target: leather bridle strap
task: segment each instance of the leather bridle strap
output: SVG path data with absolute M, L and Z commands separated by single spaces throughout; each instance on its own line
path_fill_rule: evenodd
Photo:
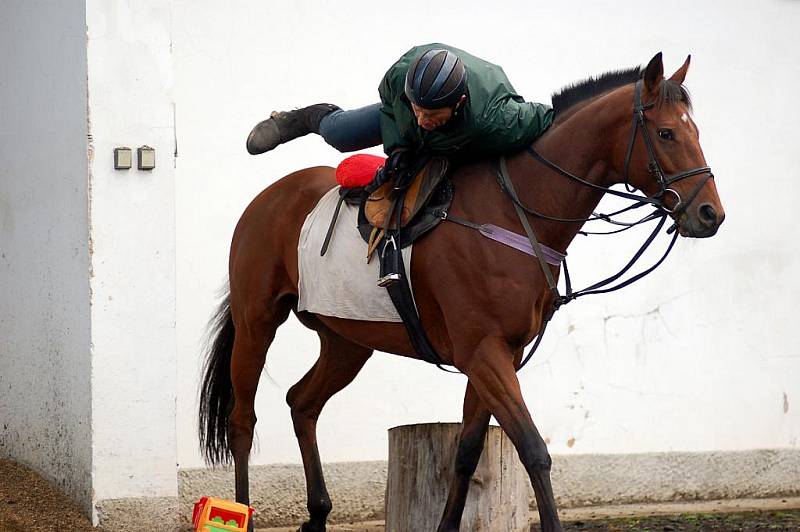
M 637 136 L 637 132 L 640 127 L 646 131 L 645 122 L 644 111 L 652 108 L 655 104 L 653 103 L 643 106 L 641 102 L 641 80 L 636 82 L 634 97 L 634 106 L 632 120 L 631 134 L 625 159 L 623 170 L 623 179 L 626 189 L 631 190 L 629 183 L 628 174 L 629 169 Z M 653 154 L 651 150 L 652 146 L 648 146 L 648 154 L 653 161 Z
M 642 203 L 651 204 L 657 207 L 661 207 L 662 203 L 660 199 L 619 191 L 595 184 L 573 174 L 557 165 L 540 154 L 530 145 L 526 150 L 532 157 L 554 171 L 562 175 L 587 187 L 609 194 Z

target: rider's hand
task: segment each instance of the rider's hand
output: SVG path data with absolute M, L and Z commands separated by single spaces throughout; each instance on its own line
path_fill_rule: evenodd
M 391 179 L 395 179 L 399 177 L 409 169 L 413 161 L 413 154 L 412 150 L 400 148 L 392 152 L 387 159 L 384 168 Z
M 367 190 L 370 193 L 376 190 L 385 183 L 392 180 L 396 183 L 399 178 L 401 181 L 413 162 L 413 153 L 410 149 L 400 148 L 392 152 L 387 158 L 383 166 L 378 169 L 372 182 L 368 185 Z

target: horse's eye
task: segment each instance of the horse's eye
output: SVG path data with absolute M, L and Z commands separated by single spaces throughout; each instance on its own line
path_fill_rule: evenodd
M 670 129 L 659 129 L 658 132 L 659 137 L 664 140 L 674 140 L 673 131 Z

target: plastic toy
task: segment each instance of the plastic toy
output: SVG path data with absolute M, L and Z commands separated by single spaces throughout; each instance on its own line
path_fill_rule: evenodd
M 247 505 L 212 497 L 202 497 L 194 506 L 192 521 L 195 532 L 246 532 L 249 520 L 255 510 Z

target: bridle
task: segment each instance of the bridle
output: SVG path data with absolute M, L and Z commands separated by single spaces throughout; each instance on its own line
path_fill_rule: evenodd
M 521 369 L 532 357 L 539 345 L 549 322 L 556 310 L 573 300 L 585 295 L 606 293 L 621 289 L 643 278 L 662 264 L 673 248 L 678 236 L 678 217 L 691 205 L 707 182 L 714 177 L 709 166 L 697 167 L 667 176 L 658 159 L 652 139 L 646 126 L 645 111 L 655 107 L 655 101 L 644 105 L 641 98 L 644 82 L 640 79 L 635 83 L 632 127 L 623 169 L 623 183 L 627 191 L 621 191 L 598 185 L 569 172 L 541 155 L 531 145 L 526 150 L 532 157 L 553 171 L 584 186 L 633 201 L 633 204 L 609 214 L 594 213 L 588 218 L 562 218 L 541 213 L 523 204 L 516 191 L 508 171 L 505 157 L 501 156 L 495 169 L 500 187 L 511 200 L 537 259 L 553 297 L 553 304 L 543 317 L 542 325 L 531 348 L 516 370 Z M 565 257 L 562 261 L 565 283 L 565 295 L 560 293 L 554 276 L 528 219 L 528 215 L 550 221 L 566 223 L 582 223 L 600 220 L 625 227 L 619 230 L 601 233 L 578 231 L 582 234 L 614 234 L 653 220 L 658 220 L 656 226 L 634 255 L 618 273 L 580 290 L 573 290 Z M 648 156 L 647 168 L 661 189 L 652 196 L 633 194 L 634 189 L 629 183 L 629 172 L 637 137 L 640 130 Z M 613 284 L 629 271 L 652 243 L 671 215 L 676 221 L 667 230 L 667 234 L 674 233 L 668 247 L 659 260 L 644 270 L 623 281 Z M 612 217 L 650 204 L 655 210 L 637 221 L 629 223 L 611 219 Z M 697 175 L 704 175 L 685 201 L 672 186 L 676 182 Z M 451 216 L 443 211 L 438 215 L 443 219 L 474 229 L 481 229 L 479 224 Z M 663 200 L 671 193 L 677 201 L 670 209 Z
M 646 126 L 646 120 L 644 112 L 654 107 L 656 103 L 643 104 L 641 99 L 643 80 L 639 79 L 635 84 L 634 95 L 634 103 L 632 131 L 625 160 L 623 175 L 624 182 L 628 191 L 632 190 L 629 184 L 629 169 L 638 130 L 641 130 L 649 159 L 648 170 L 655 178 L 661 189 L 655 196 L 660 202 L 655 205 L 669 214 L 677 216 L 685 210 L 694 200 L 709 179 L 714 178 L 709 166 L 698 167 L 671 175 L 665 175 L 654 148 L 651 136 Z M 686 178 L 702 174 L 707 174 L 697 185 L 690 195 L 688 202 L 684 203 L 680 195 L 671 185 Z M 674 207 L 668 208 L 664 202 L 667 193 L 671 193 L 678 199 Z
M 655 101 L 644 105 L 641 100 L 643 81 L 642 78 L 635 83 L 633 115 L 631 133 L 623 169 L 623 182 L 628 192 L 615 190 L 592 183 L 571 173 L 545 158 L 531 146 L 526 149 L 532 157 L 557 173 L 583 185 L 613 195 L 638 202 L 627 210 L 648 204 L 652 205 L 663 214 L 678 216 L 691 204 L 710 178 L 714 177 L 709 166 L 698 167 L 671 175 L 665 175 L 656 153 L 651 136 L 646 126 L 645 111 L 655 107 Z M 656 180 L 660 188 L 659 192 L 649 197 L 631 193 L 635 189 L 629 185 L 629 172 L 634 149 L 639 130 L 643 138 L 648 157 L 647 169 Z M 689 200 L 684 202 L 678 192 L 671 185 L 686 178 L 706 173 L 705 178 L 701 180 L 689 196 Z M 575 222 L 583 222 L 598 219 L 607 219 L 608 215 L 589 218 L 568 220 L 545 216 L 531 210 L 525 209 L 530 214 L 554 221 Z M 671 192 L 677 199 L 676 205 L 670 209 L 663 200 Z M 653 220 L 648 217 L 637 223 Z
M 632 205 L 608 215 L 596 214 L 589 218 L 567 219 L 544 215 L 522 204 L 517 194 L 507 170 L 505 158 L 501 156 L 497 172 L 499 185 L 511 199 L 541 267 L 549 288 L 554 295 L 553 306 L 544 317 L 542 326 L 532 347 L 518 368 L 522 368 L 530 359 L 539 345 L 550 319 L 556 310 L 566 303 L 584 295 L 606 293 L 623 288 L 651 273 L 666 259 L 677 239 L 677 219 L 691 204 L 708 181 L 714 177 L 709 166 L 697 167 L 667 176 L 658 159 L 652 139 L 646 126 L 645 112 L 655 106 L 655 101 L 644 105 L 641 98 L 644 81 L 640 79 L 635 83 L 632 129 L 623 169 L 623 182 L 628 192 L 615 190 L 592 183 L 567 171 L 541 155 L 531 146 L 526 149 L 532 157 L 557 173 L 590 188 L 634 201 Z M 552 272 L 546 262 L 540 245 L 530 225 L 528 214 L 547 220 L 570 223 L 603 220 L 625 226 L 624 230 L 646 222 L 658 219 L 657 225 L 633 257 L 618 273 L 581 290 L 573 291 L 566 261 L 562 262 L 565 276 L 566 294 L 560 294 Z M 660 188 L 659 192 L 651 196 L 633 194 L 634 188 L 629 185 L 629 172 L 634 148 L 640 129 L 648 156 L 647 170 L 656 180 Z M 643 271 L 613 286 L 607 286 L 618 280 L 636 263 L 653 241 L 671 215 L 676 221 L 666 232 L 675 234 L 665 252 L 657 262 Z M 614 222 L 612 216 L 646 205 L 656 207 L 654 212 L 633 223 Z M 675 183 L 690 177 L 705 174 L 685 201 L 675 189 L 670 187 Z M 672 208 L 668 207 L 664 200 L 670 193 L 678 200 Z

